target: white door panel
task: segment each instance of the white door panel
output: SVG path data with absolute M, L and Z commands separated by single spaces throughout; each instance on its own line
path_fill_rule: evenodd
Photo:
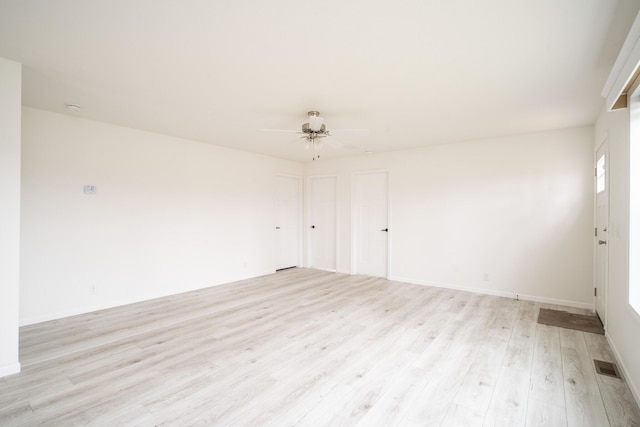
M 388 172 L 376 172 L 372 173 L 354 174 L 353 179 L 353 235 L 354 267 L 355 273 L 387 278 L 388 270 L 387 262 L 388 256 L 388 176 Z
M 300 219 L 300 204 L 301 200 L 300 191 L 300 179 L 296 177 L 281 176 L 277 176 L 276 179 L 275 201 L 276 205 L 276 246 L 275 263 L 276 269 L 280 269 L 292 267 L 299 265 Z
M 336 177 L 311 177 L 309 180 L 309 212 L 308 224 L 309 248 L 309 266 L 315 268 L 336 271 Z

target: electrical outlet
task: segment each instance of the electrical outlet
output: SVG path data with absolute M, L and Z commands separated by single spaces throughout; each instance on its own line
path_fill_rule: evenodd
M 85 185 L 83 189 L 85 194 L 90 195 L 95 195 L 97 190 L 95 185 Z

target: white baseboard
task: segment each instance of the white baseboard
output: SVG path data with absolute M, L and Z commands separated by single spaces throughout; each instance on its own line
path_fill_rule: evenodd
M 535 296 L 528 295 L 518 294 L 519 299 L 536 302 L 540 302 L 545 303 L 565 306 L 577 308 L 586 309 L 594 311 L 594 307 L 593 303 L 585 303 L 574 301 L 543 297 Z
M 614 355 L 616 362 L 620 369 L 623 377 L 625 381 L 629 387 L 634 398 L 639 407 L 640 405 L 640 392 L 635 384 L 632 380 L 622 360 L 616 347 L 609 334 L 605 334 L 606 338 Z
M 19 320 L 19 326 L 26 326 L 83 314 L 106 309 L 123 306 L 179 294 L 189 292 L 239 281 L 263 276 L 273 274 L 275 270 L 261 271 L 257 274 L 242 275 L 228 282 L 215 283 L 204 286 L 181 290 L 176 292 L 168 292 L 145 296 L 141 298 L 109 301 L 104 301 L 94 304 L 42 315 L 25 318 Z
M 19 373 L 21 371 L 21 367 L 20 363 L 15 363 L 13 364 L 4 366 L 0 366 L 0 378 L 11 375 Z
M 52 313 L 20 319 L 19 324 L 20 327 L 46 322 L 88 313 L 104 309 L 116 307 L 134 303 L 140 301 L 111 301 L 111 302 L 89 305 L 72 309 L 60 311 Z
M 592 310 L 594 309 L 593 304 L 574 301 L 528 295 L 489 289 L 471 287 L 445 283 L 438 283 L 417 279 L 395 276 L 390 278 L 390 280 L 398 281 L 421 285 L 437 287 L 487 295 L 497 296 L 515 299 L 545 303 L 565 306 Z

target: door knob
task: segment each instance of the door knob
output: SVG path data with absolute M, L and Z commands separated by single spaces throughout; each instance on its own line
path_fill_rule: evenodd
M 281 229 L 279 228 L 281 227 L 276 227 L 277 230 Z
M 603 240 L 599 240 L 598 243 L 600 245 L 607 244 L 607 241 Z
M 315 229 L 315 225 L 313 225 L 309 228 Z
M 381 229 L 381 231 L 388 232 L 388 228 L 384 228 L 386 229 Z

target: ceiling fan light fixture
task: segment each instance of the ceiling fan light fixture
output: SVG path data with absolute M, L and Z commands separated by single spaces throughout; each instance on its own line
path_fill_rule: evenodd
M 324 119 L 318 116 L 309 116 L 309 127 L 311 131 L 318 132 L 322 129 L 324 123 Z
M 328 131 L 326 131 L 326 126 L 323 124 L 320 125 L 318 129 L 313 129 L 310 123 L 304 123 L 302 126 L 302 132 L 306 134 L 308 134 L 314 138 L 315 138 L 316 135 L 322 135 L 327 134 L 328 136 Z

